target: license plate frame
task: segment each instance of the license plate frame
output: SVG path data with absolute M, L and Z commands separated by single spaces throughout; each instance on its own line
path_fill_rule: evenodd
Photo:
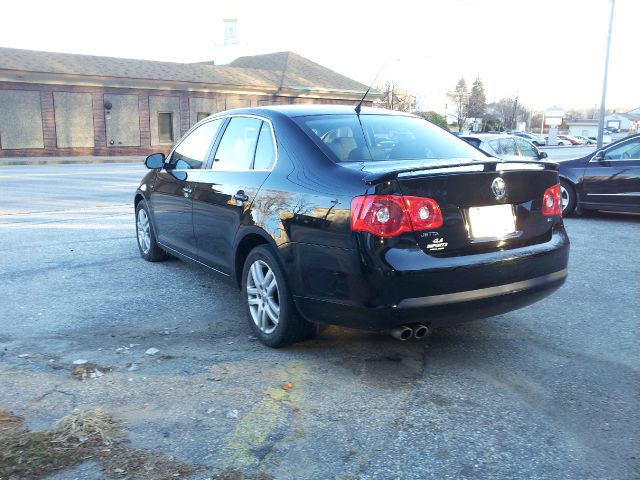
M 469 234 L 471 239 L 476 240 L 481 240 L 502 239 L 510 236 L 516 233 L 516 228 L 513 204 L 500 204 L 487 206 L 469 207 L 467 213 L 469 224 Z

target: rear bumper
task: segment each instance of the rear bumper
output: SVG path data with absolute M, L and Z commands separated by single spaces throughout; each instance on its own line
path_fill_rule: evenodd
M 549 242 L 520 248 L 485 254 L 445 258 L 430 257 L 421 251 L 388 252 L 385 258 L 391 262 L 387 270 L 369 270 L 360 262 L 359 269 L 354 267 L 358 264 L 357 255 L 350 259 L 345 251 L 339 251 L 340 261 L 330 261 L 333 252 L 323 247 L 322 263 L 305 264 L 299 280 L 308 287 L 295 293 L 294 298 L 298 310 L 307 320 L 369 330 L 382 330 L 408 323 L 421 323 L 435 327 L 484 318 L 508 312 L 534 303 L 556 291 L 566 280 L 569 249 L 569 241 L 563 227 L 556 227 Z M 298 257 L 314 259 L 313 249 L 306 248 L 309 255 Z M 326 271 L 328 264 L 334 268 L 330 273 Z M 335 271 L 338 266 L 345 267 L 343 271 Z M 324 280 L 316 285 L 315 278 Z
M 532 304 L 551 294 L 564 283 L 567 273 L 566 269 L 548 275 L 522 282 L 493 287 L 486 289 L 458 292 L 454 294 L 440 295 L 406 299 L 396 307 L 359 307 L 327 301 L 305 298 L 298 298 L 296 303 L 303 316 L 309 320 L 365 330 L 383 330 L 410 323 L 420 323 L 433 327 L 440 327 L 489 317 L 509 312 Z

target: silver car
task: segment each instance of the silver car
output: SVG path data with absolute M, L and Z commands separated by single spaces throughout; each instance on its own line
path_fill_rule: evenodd
M 547 153 L 539 151 L 537 147 L 527 140 L 518 136 L 502 134 L 473 134 L 460 137 L 476 147 L 493 156 L 503 160 L 539 160 L 547 158 Z

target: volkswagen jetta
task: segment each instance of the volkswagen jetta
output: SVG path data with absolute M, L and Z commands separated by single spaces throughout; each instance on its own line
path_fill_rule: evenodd
M 423 335 L 430 328 L 496 315 L 528 305 L 552 293 L 566 280 L 569 243 L 563 224 L 557 164 L 537 161 L 500 161 L 481 152 L 442 129 L 422 119 L 404 113 L 339 106 L 300 105 L 232 110 L 204 119 L 190 129 L 167 156 L 157 152 L 144 161 L 150 169 L 134 195 L 139 252 L 147 261 L 160 261 L 169 254 L 199 265 L 241 288 L 250 325 L 263 343 L 273 347 L 289 345 L 310 335 L 316 322 L 370 330 L 392 330 L 402 339 Z

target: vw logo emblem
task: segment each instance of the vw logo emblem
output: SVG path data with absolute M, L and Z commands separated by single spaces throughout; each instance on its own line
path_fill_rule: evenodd
M 506 186 L 505 182 L 502 178 L 498 177 L 493 180 L 491 185 L 491 189 L 496 199 L 500 200 L 504 198 L 506 194 Z

